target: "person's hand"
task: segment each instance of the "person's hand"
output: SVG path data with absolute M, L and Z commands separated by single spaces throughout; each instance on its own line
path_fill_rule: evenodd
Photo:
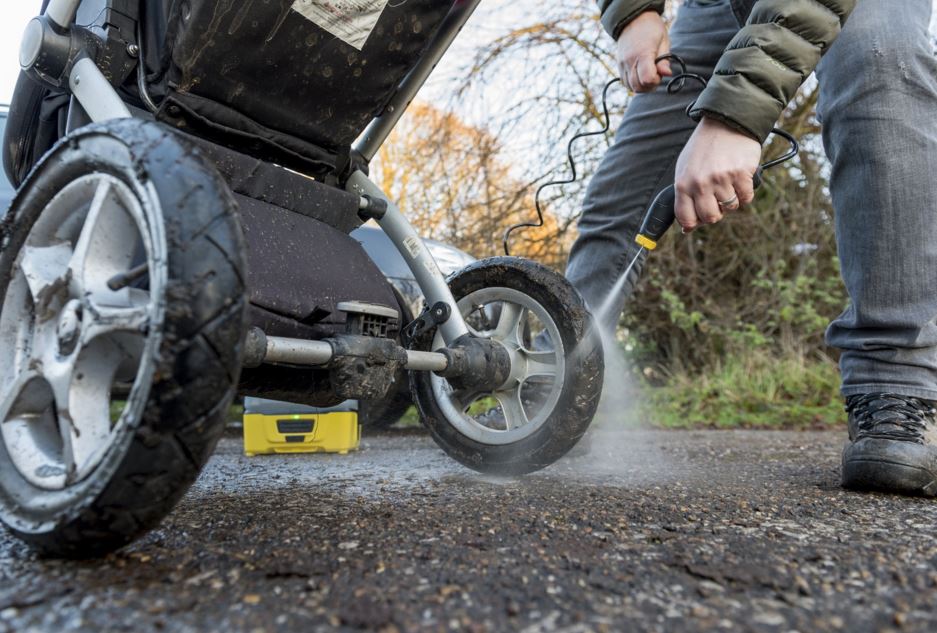
M 672 70 L 668 59 L 657 63 L 656 59 L 670 52 L 670 41 L 667 27 L 660 14 L 655 11 L 646 11 L 629 23 L 620 34 L 618 41 L 618 63 L 621 79 L 631 90 L 638 93 L 649 92 L 657 88 L 664 77 L 672 76 Z
M 704 117 L 678 159 L 676 170 L 676 218 L 686 234 L 702 225 L 713 224 L 723 219 L 725 213 L 737 210 L 742 205 L 749 204 L 754 198 L 753 178 L 758 169 L 762 151 L 761 145 L 754 139 L 716 120 Z

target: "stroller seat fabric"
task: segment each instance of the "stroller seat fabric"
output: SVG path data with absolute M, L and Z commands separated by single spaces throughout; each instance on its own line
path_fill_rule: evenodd
M 167 0 L 167 7 L 163 81 L 168 95 L 160 114 L 161 118 L 202 136 L 221 140 L 234 148 L 309 172 L 323 169 L 342 170 L 350 146 L 374 116 L 380 114 L 403 77 L 412 69 L 454 4 L 453 0 L 409 0 L 403 3 L 390 0 Z

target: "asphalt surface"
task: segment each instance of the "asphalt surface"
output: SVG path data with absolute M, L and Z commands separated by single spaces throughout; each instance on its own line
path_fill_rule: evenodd
M 349 456 L 245 458 L 236 438 L 225 439 L 200 481 L 161 528 L 120 553 L 100 561 L 79 563 L 36 560 L 13 538 L 0 531 L 0 631 L 323 631 L 327 630 L 466 631 L 836 631 L 937 630 L 937 505 L 928 500 L 848 493 L 838 488 L 839 433 L 661 432 L 597 433 L 592 452 L 518 481 L 493 480 L 474 474 L 446 458 L 423 434 L 400 432 L 365 439 L 362 452 Z

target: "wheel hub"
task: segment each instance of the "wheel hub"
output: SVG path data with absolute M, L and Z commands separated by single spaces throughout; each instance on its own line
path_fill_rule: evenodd
M 60 356 L 69 356 L 75 351 L 81 334 L 82 316 L 82 304 L 76 298 L 67 303 L 60 313 L 56 332 Z

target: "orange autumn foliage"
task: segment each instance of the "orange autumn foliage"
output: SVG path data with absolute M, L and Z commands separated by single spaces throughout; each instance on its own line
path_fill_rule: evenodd
M 451 244 L 479 258 L 504 254 L 501 242 L 505 230 L 513 224 L 534 220 L 533 185 L 521 181 L 504 158 L 500 141 L 485 130 L 466 124 L 456 115 L 425 104 L 414 104 L 382 149 L 372 169 L 374 178 L 400 207 L 422 235 Z M 562 230 L 555 217 L 548 213 L 543 227 L 525 229 L 515 233 L 512 239 L 512 254 L 527 257 L 559 269 L 564 265 L 570 242 L 568 231 Z

